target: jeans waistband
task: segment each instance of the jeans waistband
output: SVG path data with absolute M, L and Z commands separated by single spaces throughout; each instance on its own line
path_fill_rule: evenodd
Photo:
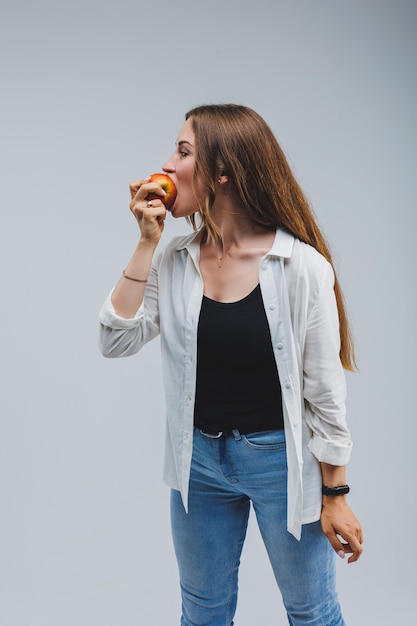
M 229 431 L 213 431 L 206 429 L 201 429 L 197 427 L 198 431 L 204 436 L 213 439 L 218 439 L 222 437 L 234 437 L 235 439 L 239 439 L 241 435 L 245 435 L 254 432 L 262 432 L 262 429 L 258 431 L 253 430 L 249 431 L 237 429 L 233 429 Z M 272 429 L 268 429 L 269 432 Z M 275 430 L 280 430 L 279 428 Z

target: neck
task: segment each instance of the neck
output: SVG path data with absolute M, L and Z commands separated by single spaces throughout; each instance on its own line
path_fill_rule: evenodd
M 215 202 L 212 208 L 211 215 L 221 235 L 221 239 L 215 245 L 221 254 L 227 254 L 232 249 L 245 247 L 252 244 L 261 236 L 270 235 L 271 231 L 255 223 L 247 217 L 241 207 L 230 201 L 227 197 L 220 202 Z
M 233 204 L 227 196 L 220 202 L 215 202 L 212 208 L 211 214 L 214 222 L 221 235 L 221 241 L 219 242 L 224 249 L 240 243 L 249 235 L 253 234 L 256 227 L 251 220 L 246 217 L 242 209 L 234 203 Z

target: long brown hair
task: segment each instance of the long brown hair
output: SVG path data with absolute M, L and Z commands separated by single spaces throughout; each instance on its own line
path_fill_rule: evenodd
M 255 223 L 270 229 L 283 228 L 304 242 L 314 247 L 334 266 L 329 248 L 308 202 L 294 176 L 283 152 L 270 128 L 259 114 L 247 107 L 235 104 L 201 105 L 190 110 L 185 116 L 186 120 L 191 119 L 196 141 L 196 161 L 194 181 L 198 178 L 204 181 L 207 191 L 204 202 L 199 208 L 199 215 L 208 236 L 218 241 L 220 235 L 209 213 L 215 197 L 215 183 L 220 171 L 228 177 L 231 188 L 246 215 Z M 356 369 L 353 340 L 349 324 L 343 295 L 335 272 L 334 288 L 338 309 L 341 345 L 340 356 L 343 367 L 352 371 Z M 193 215 L 190 222 L 197 227 Z

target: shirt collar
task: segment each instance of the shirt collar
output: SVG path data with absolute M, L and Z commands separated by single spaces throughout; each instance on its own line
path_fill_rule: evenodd
M 189 250 L 196 246 L 200 247 L 199 246 L 202 232 L 203 231 L 199 230 L 188 235 L 182 238 L 175 249 L 179 251 L 185 249 Z
M 287 231 L 281 229 L 277 229 L 275 237 L 273 244 L 271 248 L 265 256 L 266 257 L 277 257 L 290 258 L 291 256 L 295 238 L 292 234 Z

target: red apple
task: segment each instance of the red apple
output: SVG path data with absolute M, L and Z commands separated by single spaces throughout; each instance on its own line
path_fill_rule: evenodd
M 154 193 L 148 194 L 147 199 L 160 199 L 169 211 L 175 201 L 177 194 L 177 190 L 175 185 L 172 179 L 167 175 L 163 173 L 155 173 L 150 176 L 150 182 L 153 182 L 159 184 L 165 192 L 166 195 L 162 197 Z

